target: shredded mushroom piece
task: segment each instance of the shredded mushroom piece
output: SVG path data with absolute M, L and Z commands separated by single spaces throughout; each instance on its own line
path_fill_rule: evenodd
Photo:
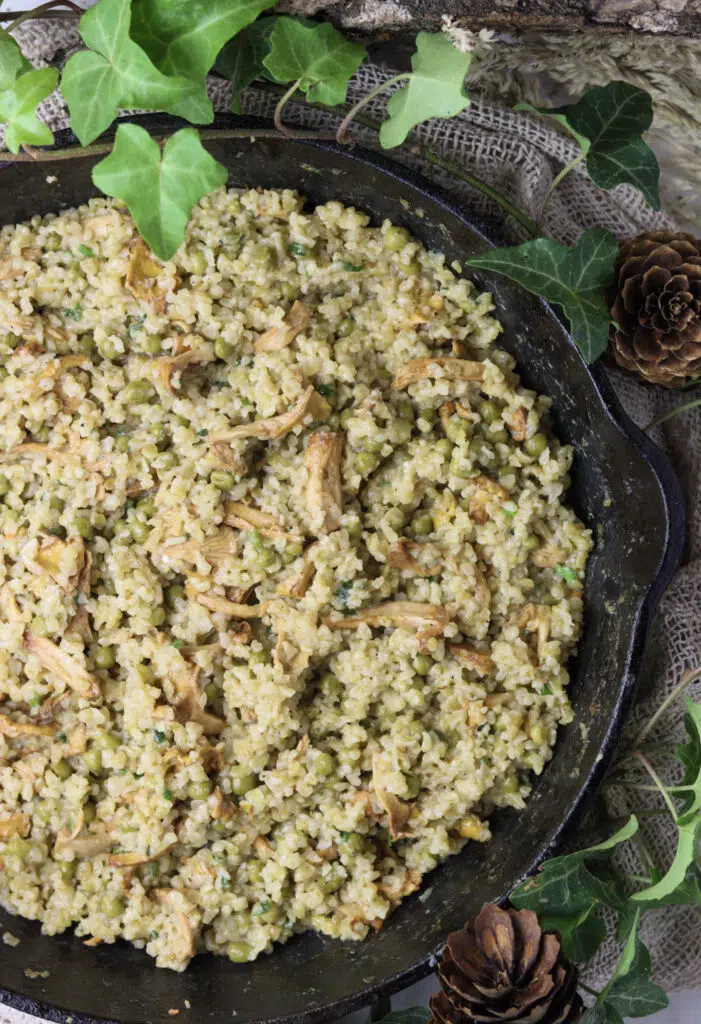
M 344 438 L 343 433 L 318 430 L 311 434 L 308 440 L 305 455 L 305 466 L 308 472 L 307 493 L 307 505 L 314 528 L 321 533 L 330 533 L 339 528 L 342 514 L 342 495 L 341 462 Z
M 183 370 L 192 365 L 206 363 L 214 361 L 215 357 L 212 349 L 188 349 L 175 356 L 167 356 L 153 359 L 151 363 L 156 384 L 169 393 L 174 394 L 175 390 L 172 384 L 172 378 L 175 373 Z
M 7 622 L 22 622 L 23 618 L 22 614 L 14 594 L 8 584 L 0 589 L 0 609 L 4 617 Z
M 314 551 L 317 544 L 312 544 L 305 553 L 301 570 L 295 575 L 279 584 L 277 588 L 277 593 L 282 596 L 300 599 L 304 596 L 316 573 L 316 566 L 314 562 Z
M 162 311 L 165 305 L 163 290 L 158 288 L 157 279 L 164 268 L 157 262 L 151 251 L 143 239 L 139 238 L 131 250 L 125 284 L 128 291 L 139 300 L 154 301 L 157 311 Z
M 24 635 L 25 648 L 31 653 L 37 656 L 43 668 L 54 673 L 71 688 L 87 701 L 97 701 L 101 696 L 101 691 L 96 679 L 80 665 L 68 654 L 47 638 L 38 636 L 27 630 Z
M 440 562 L 429 566 L 422 565 L 414 555 L 424 552 L 431 554 L 436 558 L 440 558 L 440 550 L 437 545 L 427 542 L 414 542 L 401 538 L 390 546 L 387 553 L 387 565 L 393 568 L 407 570 L 421 577 L 428 577 L 440 574 L 441 570 Z
M 528 410 L 523 406 L 519 406 L 515 411 L 507 422 L 507 426 L 514 440 L 521 442 L 525 440 L 527 435 L 527 428 Z
M 224 517 L 223 522 L 227 525 L 246 531 L 251 530 L 256 530 L 263 536 L 273 538 L 284 538 L 296 540 L 302 539 L 285 531 L 284 524 L 273 515 L 251 507 L 240 501 L 229 501 L 224 504 Z
M 495 663 L 491 657 L 479 651 L 468 643 L 462 643 L 458 644 L 449 644 L 448 649 L 450 653 L 461 661 L 470 669 L 474 671 L 481 677 L 494 675 L 496 668 Z
M 176 714 L 180 721 L 194 721 L 201 725 L 205 735 L 216 735 L 222 732 L 226 725 L 226 721 L 202 709 L 200 703 L 201 692 L 198 683 L 200 671 L 199 666 L 193 666 L 186 676 L 173 680 L 177 695 Z
M 258 438 L 266 440 L 272 440 L 282 437 L 308 417 L 313 421 L 326 421 L 331 413 L 331 405 L 310 386 L 305 389 L 292 407 L 286 412 L 277 416 L 242 424 L 225 431 L 210 435 L 210 442 L 215 443 L 242 438 Z
M 412 832 L 405 830 L 405 827 L 410 817 L 412 808 L 411 804 L 403 801 L 395 795 L 381 788 L 375 787 L 375 795 L 387 814 L 390 834 L 393 840 L 410 837 Z
M 162 546 L 160 551 L 163 556 L 176 559 L 195 564 L 199 555 L 209 563 L 215 567 L 224 563 L 237 552 L 238 546 L 237 537 L 233 530 L 227 527 L 220 527 L 214 534 L 203 541 L 190 541 L 174 545 L 167 544 Z
M 9 839 L 16 835 L 25 836 L 29 833 L 31 825 L 31 821 L 28 815 L 21 813 L 16 813 L 5 819 L 0 819 L 0 842 Z
M 442 635 L 446 626 L 450 620 L 450 614 L 443 606 L 407 601 L 393 601 L 363 610 L 354 615 L 335 619 L 329 616 L 321 616 L 322 623 L 333 630 L 355 629 L 364 624 L 375 626 L 392 626 L 416 631 L 420 639 Z
M 57 726 L 53 725 L 37 725 L 30 723 L 23 723 L 12 720 L 6 714 L 0 714 L 0 734 L 12 739 L 27 736 L 53 736 L 57 730 Z
M 150 892 L 160 903 L 173 911 L 183 940 L 183 948 L 181 952 L 181 959 L 186 960 L 194 956 L 195 948 L 194 935 L 187 916 L 179 906 L 178 897 L 184 900 L 182 894 L 170 889 L 160 889 L 154 889 Z
M 291 344 L 295 337 L 308 326 L 310 318 L 309 311 L 303 302 L 295 301 L 285 317 L 283 323 L 269 329 L 254 342 L 254 349 L 255 353 L 281 350 Z
M 252 605 L 235 602 L 223 596 L 209 593 L 198 592 L 192 585 L 186 584 L 186 596 L 209 610 L 240 619 L 248 619 L 261 618 L 267 611 L 267 602 Z
M 120 853 L 110 855 L 107 859 L 108 864 L 112 866 L 133 867 L 157 861 L 173 849 L 176 844 L 175 842 L 170 844 L 163 849 L 154 854 L 149 856 L 133 852 Z
M 63 836 L 58 832 L 54 848 L 56 853 L 72 852 L 76 858 L 81 859 L 97 856 L 106 852 L 112 847 L 114 841 L 108 834 L 102 833 L 79 835 L 71 838 Z
M 53 539 L 38 551 L 35 561 L 55 582 L 60 584 L 65 574 L 65 568 L 67 565 L 74 570 L 68 577 L 65 592 L 69 594 L 76 590 L 80 583 L 86 555 L 85 544 L 81 538 L 65 541 L 58 539 Z
M 484 376 L 484 363 L 448 357 L 430 357 L 410 360 L 397 374 L 392 384 L 393 390 L 401 390 L 412 384 L 424 379 L 432 378 L 438 378 L 451 380 L 477 382 L 482 380 Z
M 545 542 L 534 554 L 532 560 L 534 565 L 541 568 L 549 567 L 553 568 L 564 561 L 565 555 L 564 551 L 556 545 L 550 542 Z
M 493 499 L 497 499 L 501 502 L 508 500 L 509 492 L 500 484 L 486 476 L 478 476 L 471 482 L 477 488 L 472 495 L 469 505 L 469 514 L 474 521 L 480 525 L 486 523 L 489 517 L 487 507 Z

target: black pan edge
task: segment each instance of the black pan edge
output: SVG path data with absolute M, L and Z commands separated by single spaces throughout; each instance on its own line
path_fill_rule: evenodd
M 685 514 L 683 493 L 669 459 L 633 422 L 623 409 L 601 364 L 587 368 L 578 353 L 583 370 L 590 375 L 602 406 L 611 421 L 641 455 L 658 487 L 665 508 L 665 544 L 661 551 L 656 573 L 640 603 L 632 632 L 625 672 L 609 728 L 601 748 L 598 760 L 548 845 L 514 884 L 517 884 L 557 851 L 580 819 L 597 790 L 612 759 L 634 702 L 646 638 L 658 604 L 680 562 L 684 541 Z M 377 152 L 360 147 L 349 148 L 325 141 L 303 140 L 311 148 L 341 153 L 348 160 L 371 165 L 441 205 L 480 236 L 487 247 L 503 245 L 504 241 L 499 225 L 468 217 L 465 210 L 450 193 L 409 168 Z M 336 1019 L 382 997 L 398 992 L 432 973 L 440 948 L 408 969 L 321 1008 L 287 1016 L 286 1024 L 318 1024 Z M 96 1018 L 59 1009 L 49 1004 L 0 988 L 0 1004 L 61 1024 L 121 1024 L 112 1018 Z M 119 120 L 139 123 L 153 132 L 167 133 L 188 123 L 165 115 L 140 115 Z M 267 119 L 221 114 L 215 117 L 213 128 L 248 128 L 271 127 Z M 77 144 L 77 140 L 69 129 L 55 133 L 55 149 Z M 543 306 L 567 328 L 567 323 L 559 312 L 543 302 Z M 106 133 L 106 138 L 113 136 L 116 128 Z M 569 343 L 576 348 L 568 333 Z M 8 164 L 0 162 L 0 170 Z

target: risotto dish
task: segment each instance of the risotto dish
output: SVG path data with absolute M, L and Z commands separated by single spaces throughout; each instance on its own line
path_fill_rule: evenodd
M 294 191 L 220 191 L 197 206 L 180 252 L 165 265 L 154 259 L 122 205 L 106 199 L 0 230 L 0 901 L 10 912 L 40 921 L 48 935 L 73 927 L 91 946 L 124 938 L 149 953 L 159 966 L 182 970 L 198 950 L 246 961 L 311 928 L 340 940 L 365 938 L 440 862 L 470 844 L 490 841 L 489 814 L 498 807 L 524 808 L 533 779 L 550 758 L 559 724 L 571 721 L 566 665 L 581 632 L 583 575 L 592 538 L 565 502 L 571 453 L 549 430 L 547 399 L 521 386 L 510 355 L 499 349 L 491 299 L 397 225 L 371 226 L 367 215 L 333 201 L 309 211 Z

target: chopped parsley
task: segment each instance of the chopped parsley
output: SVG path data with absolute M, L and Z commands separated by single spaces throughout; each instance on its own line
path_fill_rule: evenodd
M 165 742 L 166 738 L 166 734 L 161 730 L 155 729 L 153 732 L 156 742 L 161 743 Z
M 550 686 L 546 684 L 547 685 L 544 685 L 541 691 L 540 691 L 542 695 L 550 695 L 554 694 Z
M 196 435 L 202 437 L 207 436 L 209 432 L 208 429 L 204 429 L 196 431 Z
M 39 706 L 42 702 L 42 697 L 39 695 L 34 695 L 28 702 L 30 707 L 34 708 Z
M 288 249 L 291 255 L 299 257 L 303 257 L 307 255 L 307 250 L 306 246 L 300 243 L 295 242 L 291 242 L 288 247 Z
M 350 262 L 346 261 L 342 261 L 341 265 L 344 271 L 355 273 L 360 272 L 365 269 L 365 264 L 354 264 Z
M 146 319 L 146 314 L 141 314 L 128 326 L 127 331 L 129 337 L 132 338 L 142 329 Z
M 333 399 L 335 393 L 335 389 L 332 384 L 318 383 L 316 385 L 316 391 L 323 397 L 327 399 Z
M 222 890 L 228 891 L 232 889 L 233 885 L 230 875 L 227 873 L 223 873 L 219 875 L 219 883 Z
M 353 581 L 343 581 L 337 589 L 336 596 L 342 606 L 344 613 L 350 612 L 350 607 L 349 602 L 353 585 Z
M 75 306 L 63 309 L 62 312 L 65 320 L 72 320 L 76 322 L 80 321 L 82 316 L 82 307 L 80 304 L 76 304 Z
M 171 645 L 178 650 L 180 650 L 185 646 L 185 642 L 182 638 L 177 638 L 171 641 Z
M 558 576 L 560 576 L 569 586 L 576 587 L 580 585 L 580 579 L 578 574 L 573 570 L 567 566 L 563 565 L 558 565 L 555 570 Z
M 158 861 L 151 861 L 148 866 L 149 872 L 152 878 L 158 878 L 160 874 L 160 865 Z
M 517 508 L 505 505 L 502 508 L 502 512 L 509 518 L 513 518 L 517 513 Z
M 57 741 L 63 743 L 67 742 L 67 737 L 66 733 L 62 732 L 59 732 L 56 737 Z
M 96 258 L 95 252 L 88 246 L 84 244 L 81 244 L 78 246 L 80 254 L 87 258 Z
M 261 902 L 254 907 L 251 911 L 251 916 L 259 916 L 267 912 L 271 909 L 271 905 L 270 901 L 266 899 Z
M 171 802 L 173 801 L 173 796 L 171 791 L 167 787 L 163 787 L 163 792 L 162 790 L 163 797 L 167 800 Z

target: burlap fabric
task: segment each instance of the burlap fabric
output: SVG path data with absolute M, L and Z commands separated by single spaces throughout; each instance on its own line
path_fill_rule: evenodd
M 448 122 L 433 122 L 416 131 L 416 138 L 453 163 L 500 189 L 532 217 L 536 217 L 553 176 L 577 153 L 572 142 L 538 118 L 512 112 L 486 102 L 475 102 L 464 114 Z M 663 599 L 650 642 L 641 693 L 628 730 L 631 739 L 687 670 L 701 664 L 701 631 L 698 614 L 701 591 L 701 411 L 693 410 L 655 429 L 653 436 L 668 452 L 687 494 L 689 517 L 685 563 Z M 625 186 L 607 194 L 596 189 L 581 170 L 576 168 L 554 195 L 546 213 L 545 232 L 558 240 L 571 243 L 583 229 L 603 225 L 623 239 L 645 230 L 671 225 L 670 219 L 647 208 L 638 192 Z M 701 913 L 700 909 L 665 908 L 647 916 L 642 933 L 652 953 L 656 980 L 668 990 L 697 986 L 701 978 Z M 74 28 L 61 21 L 27 22 L 17 34 L 26 55 L 35 65 L 49 62 L 58 50 L 69 51 L 80 42 Z M 642 426 L 683 400 L 679 395 L 633 382 L 612 371 L 613 383 L 626 410 Z M 470 212 L 480 217 L 499 217 L 509 238 L 519 239 L 518 228 L 481 194 L 407 151 L 393 153 L 394 158 L 414 165 L 462 199 Z M 646 819 L 643 825 L 644 842 L 657 865 L 668 865 L 675 850 L 675 835 L 663 816 Z M 653 794 L 608 790 L 604 795 L 610 810 L 617 816 L 654 804 Z M 335 116 L 290 103 L 285 116 L 290 125 L 327 129 L 338 124 Z M 611 937 L 585 972 L 586 981 L 598 988 L 607 978 L 619 951 Z M 682 707 L 677 701 L 661 719 L 651 738 L 670 747 L 682 734 Z M 271 116 L 276 99 L 262 91 L 248 89 L 243 105 L 245 113 Z M 371 65 L 355 78 L 350 95 L 360 97 L 388 76 L 381 68 Z M 66 112 L 55 96 L 44 105 L 43 116 L 55 128 L 66 126 Z M 214 80 L 209 87 L 217 110 L 228 110 L 230 97 L 226 84 Z M 637 874 L 644 866 L 633 847 L 621 858 L 624 869 Z M 0 1008 L 0 1024 L 18 1024 L 23 1016 Z M 353 135 L 361 141 L 373 142 L 373 133 L 358 127 Z M 701 700 L 701 683 L 691 686 L 690 694 Z M 378 100 L 367 112 L 379 114 L 384 101 Z

